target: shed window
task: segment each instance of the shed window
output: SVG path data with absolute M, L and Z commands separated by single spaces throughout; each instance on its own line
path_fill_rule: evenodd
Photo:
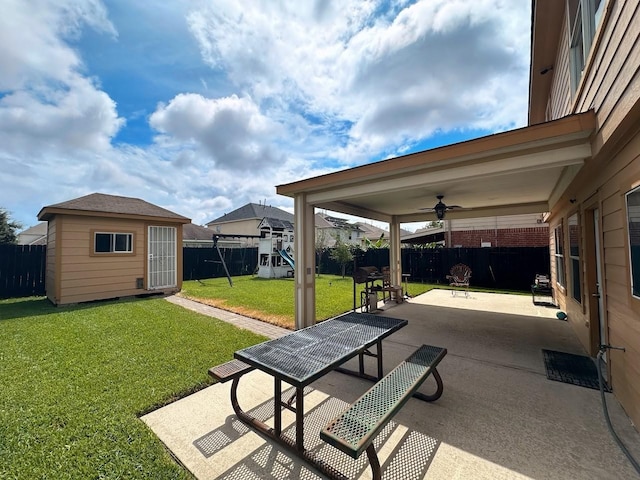
M 94 244 L 95 253 L 133 253 L 133 234 L 129 233 L 110 233 L 96 232 Z
M 630 258 L 631 292 L 634 297 L 640 298 L 640 186 L 626 194 L 626 204 L 628 227 Z
M 577 213 L 568 218 L 569 238 L 569 244 L 570 248 L 569 252 L 571 272 L 572 294 L 573 298 L 580 303 L 582 299 L 581 294 L 581 281 L 580 258 L 579 251 L 580 229 L 578 218 L 578 214 Z
M 560 223 L 554 230 L 555 249 L 554 253 L 556 268 L 556 281 L 560 286 L 566 286 L 563 242 L 564 237 L 563 232 L 563 227 Z

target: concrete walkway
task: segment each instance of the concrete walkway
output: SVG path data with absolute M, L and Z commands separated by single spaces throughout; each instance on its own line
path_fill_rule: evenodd
M 634 479 L 638 477 L 609 434 L 602 413 L 599 391 L 547 380 L 541 348 L 584 354 L 568 324 L 555 318 L 556 309 L 533 306 L 530 297 L 473 293 L 468 297 L 435 290 L 384 311 L 384 315 L 407 319 L 410 324 L 384 341 L 386 372 L 423 343 L 447 347 L 449 352 L 439 367 L 445 386 L 443 397 L 431 404 L 411 399 L 376 441 L 385 479 Z M 216 384 L 142 417 L 177 459 L 199 479 L 313 479 L 324 478 L 304 463 L 261 437 L 236 419 L 230 404 L 230 384 Z M 314 383 L 305 393 L 305 445 L 342 470 L 348 478 L 371 478 L 365 455 L 355 462 L 319 440 L 317 431 L 371 386 L 369 382 L 333 372 Z M 268 423 L 272 416 L 273 383 L 270 377 L 256 370 L 241 379 L 238 395 L 243 407 Z M 272 337 L 289 331 L 172 296 L 170 301 Z M 609 411 L 617 432 L 635 455 L 640 459 L 640 437 L 614 397 L 607 393 Z M 434 387 L 430 379 L 421 390 L 427 393 Z M 290 411 L 283 415 L 285 426 L 291 423 Z
M 176 304 L 193 311 L 222 320 L 243 329 L 250 330 L 256 333 L 272 338 L 276 338 L 291 332 L 290 330 L 247 317 L 231 312 L 207 305 L 178 296 L 173 295 L 166 298 L 167 301 Z

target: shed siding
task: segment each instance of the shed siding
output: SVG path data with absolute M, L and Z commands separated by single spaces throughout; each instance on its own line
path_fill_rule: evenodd
M 57 297 L 56 292 L 57 288 L 56 277 L 56 241 L 57 219 L 51 219 L 47 225 L 47 241 L 46 262 L 45 285 L 47 296 L 52 303 L 57 303 Z
M 60 236 L 61 246 L 58 253 L 61 257 L 60 276 L 60 303 L 64 304 L 139 294 L 143 291 L 136 288 L 136 279 L 145 277 L 145 230 L 143 222 L 133 220 L 64 215 L 64 229 Z M 116 255 L 93 255 L 93 235 L 95 231 L 126 233 L 133 233 L 134 252 L 130 254 Z

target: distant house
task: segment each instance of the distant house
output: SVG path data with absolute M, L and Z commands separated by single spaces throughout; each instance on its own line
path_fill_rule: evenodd
M 342 218 L 329 216 L 321 213 L 315 213 L 315 225 L 316 243 L 321 244 L 326 247 L 334 247 L 338 240 L 344 244 L 362 246 L 365 241 L 364 231 L 356 224 L 349 223 L 346 219 Z
M 182 283 L 182 228 L 190 219 L 140 199 L 96 193 L 45 207 L 37 214 L 39 220 L 48 222 L 47 235 L 46 293 L 51 302 L 58 305 L 153 293 L 172 293 L 180 290 Z
M 214 248 L 214 243 L 213 238 L 218 235 L 211 229 L 191 223 L 183 225 L 183 246 L 189 248 Z M 218 241 L 218 246 L 229 248 L 238 248 L 243 246 L 243 238 L 235 237 L 221 237 L 217 239 Z
M 277 208 L 261 204 L 249 203 L 233 211 L 211 221 L 206 224 L 207 228 L 214 233 L 230 235 L 237 235 L 258 236 L 260 231 L 259 227 L 261 222 L 265 217 L 274 219 L 283 220 L 293 223 L 294 219 L 293 214 Z M 238 239 L 241 246 L 258 246 L 258 238 L 239 238 Z
M 214 232 L 205 227 L 190 223 L 183 225 L 182 231 L 183 245 L 184 247 L 199 248 L 213 248 L 213 236 Z
M 422 244 L 437 243 L 447 248 L 458 247 L 470 248 L 483 247 L 549 247 L 549 227 L 540 214 L 523 214 L 521 215 L 498 216 L 463 219 L 442 220 L 442 227 L 420 229 L 412 234 L 400 236 L 403 244 Z
M 17 236 L 17 244 L 22 245 L 46 245 L 47 237 L 47 222 L 40 222 L 36 225 L 28 228 L 21 232 Z
M 355 224 L 361 229 L 363 233 L 361 238 L 363 247 L 366 246 L 366 240 L 370 241 L 374 243 L 378 241 L 382 238 L 387 242 L 389 241 L 390 237 L 390 232 L 387 230 L 378 227 L 372 224 L 363 222 L 355 222 Z M 412 232 L 401 228 L 400 231 L 401 237 L 412 234 Z

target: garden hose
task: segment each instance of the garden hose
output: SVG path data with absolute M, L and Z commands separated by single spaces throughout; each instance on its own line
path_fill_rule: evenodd
M 614 430 L 609 416 L 604 389 L 604 383 L 601 369 L 604 362 L 603 357 L 604 354 L 607 349 L 616 349 L 624 351 L 624 348 L 611 347 L 610 345 L 600 345 L 600 349 L 597 355 L 597 371 L 604 416 L 609 430 L 615 441 L 626 456 L 638 474 L 640 475 L 640 465 L 636 459 L 632 455 Z

